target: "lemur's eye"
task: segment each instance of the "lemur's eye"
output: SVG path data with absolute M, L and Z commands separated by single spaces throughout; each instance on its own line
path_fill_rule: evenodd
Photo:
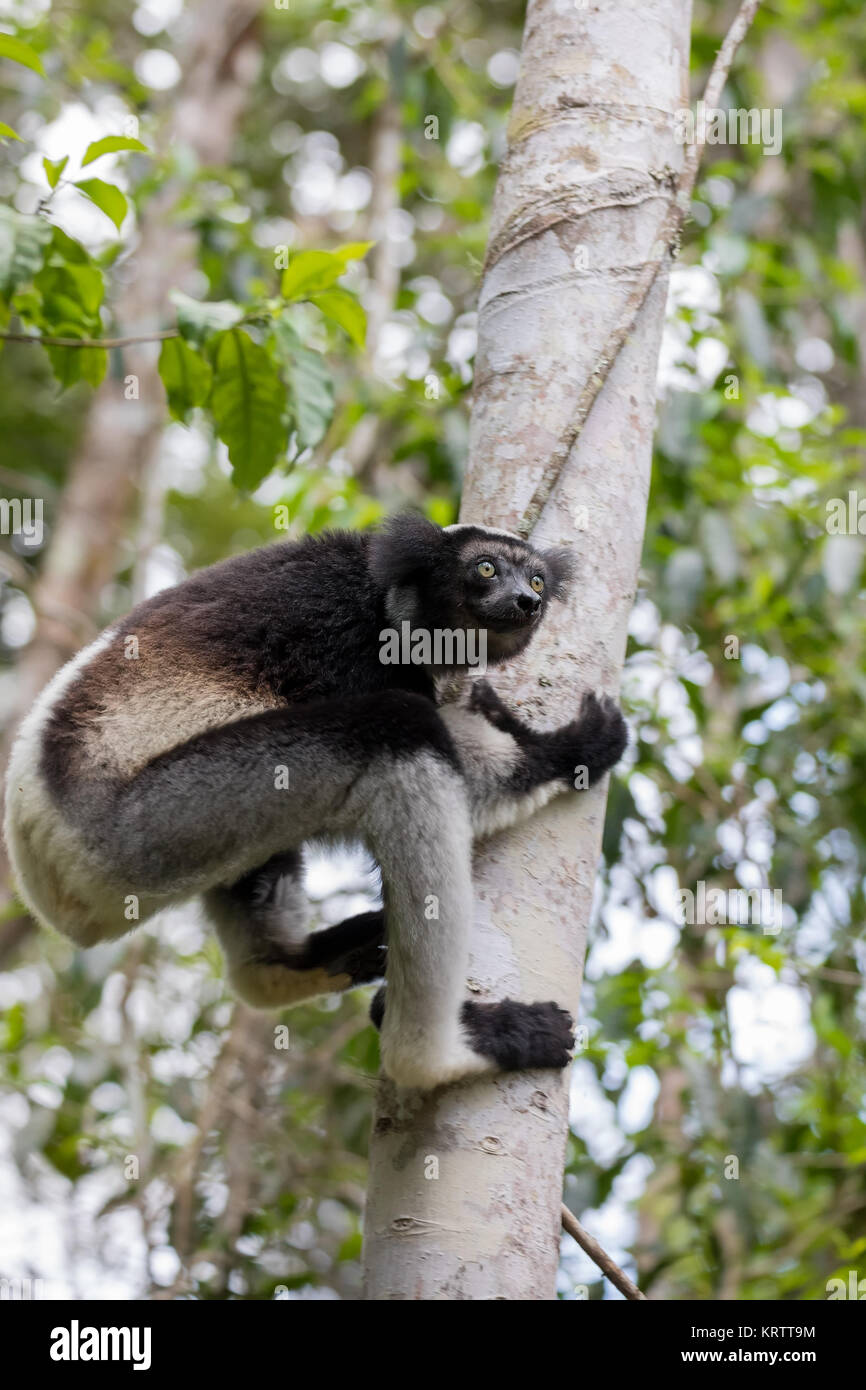
M 478 573 L 483 577 L 488 579 L 493 577 L 496 573 L 495 565 L 490 560 L 484 559 L 479 562 L 477 566 Z
M 530 583 L 532 589 L 539 594 L 543 592 L 545 586 L 542 576 L 537 574 L 532 576 Z

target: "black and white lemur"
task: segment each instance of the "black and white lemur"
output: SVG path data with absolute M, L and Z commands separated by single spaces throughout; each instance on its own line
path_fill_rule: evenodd
M 442 669 L 383 662 L 381 633 L 388 628 L 485 632 L 488 662 L 497 663 L 523 650 L 552 599 L 563 597 L 569 569 L 567 552 L 537 548 L 509 533 L 472 524 L 439 528 L 421 517 L 403 514 L 374 534 L 340 532 L 267 546 L 213 566 L 142 603 L 71 661 L 50 683 L 23 724 L 11 758 L 5 831 L 20 891 L 32 913 L 85 947 L 119 936 L 160 909 L 200 894 L 221 941 L 231 981 L 239 994 L 256 1007 L 275 1008 L 384 977 L 372 1013 L 381 1030 L 383 1070 L 398 1084 L 426 1088 L 487 1070 L 566 1066 L 572 1044 L 570 1017 L 554 1003 L 464 1002 L 472 904 L 471 841 L 511 825 L 573 785 L 576 767 L 586 767 L 590 784 L 618 761 L 626 743 L 625 721 L 612 701 L 585 694 L 577 720 L 554 732 L 534 732 L 508 711 L 485 681 L 469 681 L 469 698 L 438 708 L 435 685 Z M 306 841 L 364 841 L 381 866 L 385 906 L 319 932 L 305 933 L 300 852 Z

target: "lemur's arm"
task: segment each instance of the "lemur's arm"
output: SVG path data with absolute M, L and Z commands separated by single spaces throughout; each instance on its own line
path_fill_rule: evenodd
M 608 696 L 600 699 L 591 691 L 583 696 L 579 717 L 558 729 L 544 732 L 531 729 L 515 716 L 486 681 L 475 681 L 465 705 L 447 706 L 440 711 L 458 748 L 470 794 L 474 835 L 482 838 L 526 818 L 560 792 L 580 784 L 577 780 L 580 769 L 586 769 L 586 785 L 593 785 L 620 759 L 627 743 L 627 728 L 620 710 Z

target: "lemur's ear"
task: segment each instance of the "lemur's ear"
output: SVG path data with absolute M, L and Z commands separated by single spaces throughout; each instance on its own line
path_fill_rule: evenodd
M 425 573 L 434 569 L 441 561 L 449 541 L 440 528 L 420 514 L 406 512 L 390 518 L 381 530 L 373 535 L 370 545 L 368 564 L 373 579 L 382 590 L 411 583 Z
M 565 599 L 575 575 L 575 559 L 571 551 L 557 548 L 544 551 L 543 556 L 549 580 L 551 597 L 561 600 Z

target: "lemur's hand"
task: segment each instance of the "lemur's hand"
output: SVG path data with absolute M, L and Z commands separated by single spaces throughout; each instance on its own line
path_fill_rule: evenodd
M 511 712 L 485 679 L 473 682 L 469 698 L 469 708 L 480 714 L 493 726 L 511 735 L 537 768 L 538 780 L 566 778 L 574 786 L 592 785 L 620 759 L 628 741 L 627 726 L 618 705 L 608 696 L 598 697 L 592 690 L 584 693 L 578 718 L 554 731 L 533 730 Z M 578 779 L 579 769 L 585 769 L 586 777 L 582 784 Z
M 510 711 L 487 680 L 479 679 L 472 682 L 468 704 L 472 711 L 482 715 L 493 726 L 513 735 L 530 733 L 529 729 Z
M 604 695 L 600 698 L 591 690 L 583 695 L 579 717 L 551 736 L 561 745 L 568 767 L 562 767 L 565 775 L 577 776 L 577 770 L 584 767 L 587 771 L 589 784 L 594 783 L 620 760 L 628 741 L 628 729 L 620 709 L 611 697 Z

